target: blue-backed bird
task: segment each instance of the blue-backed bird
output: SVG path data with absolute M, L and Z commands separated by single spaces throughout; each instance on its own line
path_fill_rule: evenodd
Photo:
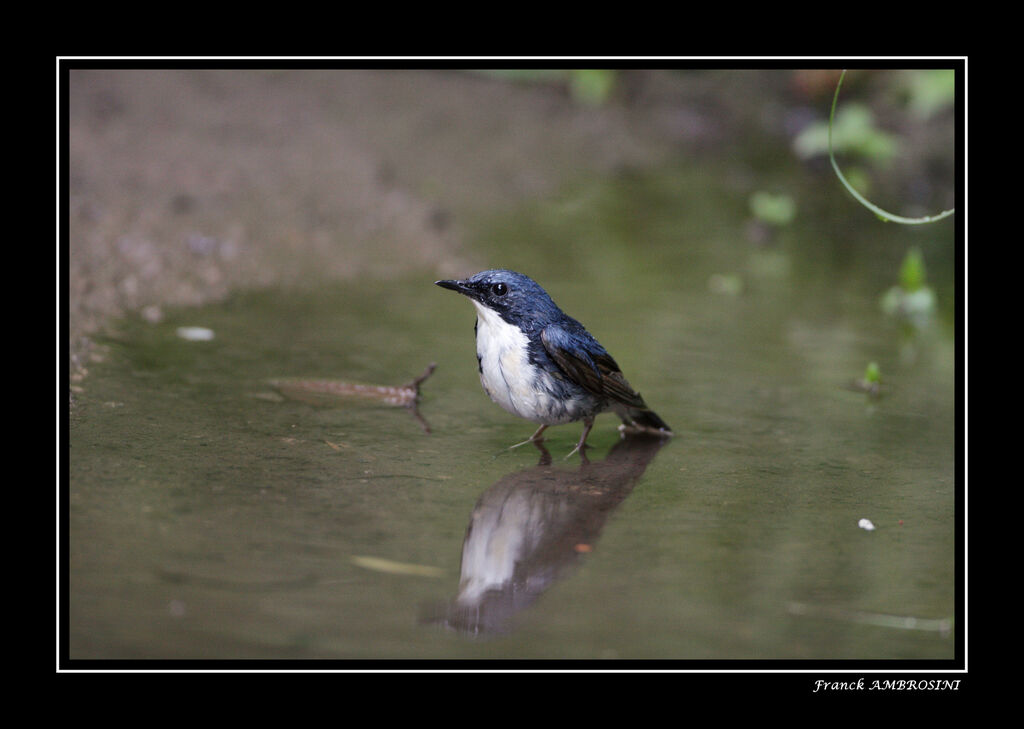
M 540 425 L 529 439 L 512 447 L 542 440 L 542 435 L 547 427 L 583 420 L 582 436 L 570 455 L 583 449 L 597 414 L 610 409 L 621 418 L 625 427 L 662 436 L 673 435 L 669 427 L 628 383 L 615 360 L 579 322 L 564 313 L 541 286 L 524 274 L 502 269 L 483 271 L 463 280 L 439 280 L 435 284 L 468 296 L 478 314 L 474 326 L 479 374 L 483 388 L 493 401 L 511 413 Z

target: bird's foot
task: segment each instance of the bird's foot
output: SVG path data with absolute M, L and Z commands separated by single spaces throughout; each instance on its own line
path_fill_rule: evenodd
M 572 456 L 578 452 L 583 462 L 588 462 L 589 460 L 585 452 L 591 447 L 585 443 L 578 443 L 564 458 L 564 460 L 568 460 Z
M 549 426 L 545 425 L 541 425 L 534 433 L 531 437 L 526 440 L 508 447 L 502 451 L 499 452 L 496 456 L 501 454 L 531 443 L 538 444 L 543 441 L 542 433 Z
M 585 450 L 587 448 L 586 441 L 590 431 L 593 426 L 593 419 L 584 420 L 584 427 L 580 438 L 575 448 L 564 458 L 567 459 L 576 453 L 579 452 L 583 460 L 587 461 Z
M 548 426 L 546 425 L 541 425 L 530 438 L 522 442 L 509 447 L 508 450 L 511 450 L 527 444 L 539 442 L 543 440 L 542 434 Z

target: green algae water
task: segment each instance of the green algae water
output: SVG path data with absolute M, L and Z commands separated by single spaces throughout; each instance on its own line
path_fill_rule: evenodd
M 510 267 L 531 275 L 610 350 L 631 382 L 678 435 L 666 442 L 620 439 L 614 415 L 600 415 L 589 440 L 588 463 L 564 458 L 580 435 L 578 424 L 548 429 L 544 448 L 505 449 L 531 435 L 533 425 L 513 418 L 489 401 L 477 382 L 471 305 L 434 285 L 435 273 L 309 289 L 244 292 L 217 306 L 167 312 L 163 321 L 122 320 L 105 339 L 69 417 L 65 530 L 67 646 L 70 659 L 671 659 L 954 659 L 958 546 L 956 351 L 953 225 L 938 224 L 923 231 L 882 224 L 844 198 L 826 204 L 805 190 L 793 222 L 769 228 L 751 221 L 742 185 L 674 171 L 602 182 L 486 226 L 477 253 L 491 267 Z M 270 383 L 282 378 L 314 378 L 386 386 L 406 384 L 433 362 L 437 370 L 423 383 L 418 412 L 365 398 L 310 401 L 287 396 Z M 885 311 L 881 303 L 910 248 L 921 250 L 936 306 L 913 321 Z M 880 375 L 879 397 L 855 386 L 871 363 Z

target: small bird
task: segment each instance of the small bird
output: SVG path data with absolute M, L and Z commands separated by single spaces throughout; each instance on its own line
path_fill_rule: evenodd
M 640 431 L 665 436 L 673 435 L 670 428 L 629 384 L 614 359 L 580 323 L 563 312 L 540 285 L 524 274 L 503 269 L 485 270 L 465 280 L 438 280 L 436 285 L 461 293 L 471 300 L 478 314 L 474 328 L 479 375 L 483 388 L 493 401 L 511 413 L 540 425 L 530 438 L 512 447 L 540 441 L 547 427 L 583 420 L 584 427 L 577 445 L 566 457 L 584 449 L 596 415 L 610 408 L 623 420 L 624 425 Z

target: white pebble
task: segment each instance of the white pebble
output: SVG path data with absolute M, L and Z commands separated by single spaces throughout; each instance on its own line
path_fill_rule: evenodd
M 214 337 L 214 331 L 208 328 L 193 326 L 187 327 L 179 327 L 177 330 L 177 335 L 182 338 L 189 341 L 211 341 Z

